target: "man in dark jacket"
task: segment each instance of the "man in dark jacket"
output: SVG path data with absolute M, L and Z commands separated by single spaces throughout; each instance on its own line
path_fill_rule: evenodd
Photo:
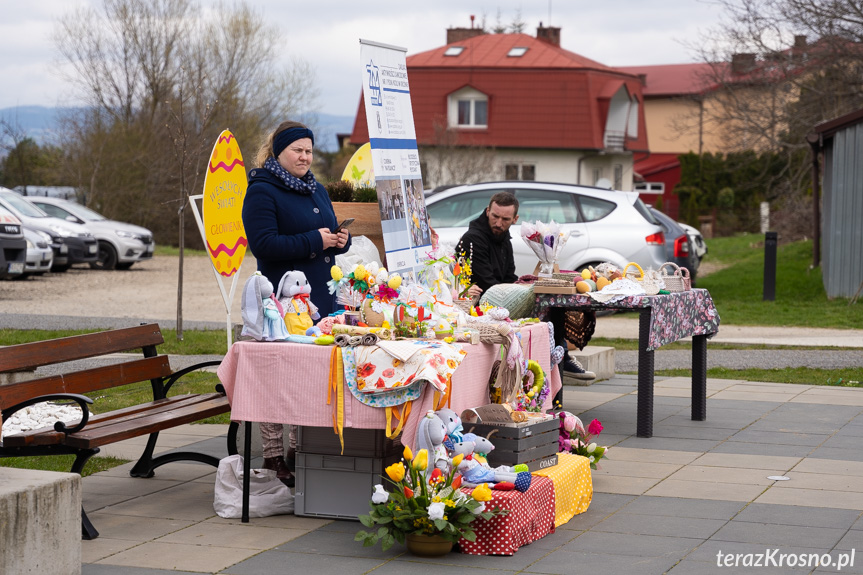
M 491 198 L 489 205 L 479 217 L 470 222 L 468 230 L 461 238 L 456 249 L 457 255 L 462 253 L 471 258 L 472 279 L 474 284 L 467 293 L 475 297 L 492 286 L 501 283 L 513 283 L 518 279 L 515 270 L 514 258 L 509 227 L 518 221 L 518 201 L 511 192 L 499 192 Z
M 457 254 L 465 253 L 471 258 L 472 278 L 474 284 L 467 293 L 474 298 L 494 285 L 502 283 L 514 283 L 518 278 L 515 271 L 514 258 L 509 227 L 518 221 L 518 201 L 512 192 L 499 192 L 491 198 L 489 205 L 483 213 L 469 224 L 469 229 L 461 238 L 456 249 Z M 585 370 L 579 361 L 566 352 L 562 362 L 563 369 L 562 374 L 581 380 L 592 380 L 596 377 L 594 373 Z M 565 310 L 561 308 L 553 308 L 548 320 L 554 325 L 556 344 L 566 346 L 564 335 L 564 318 Z M 562 403 L 562 393 L 553 399 L 555 408 L 560 408 Z

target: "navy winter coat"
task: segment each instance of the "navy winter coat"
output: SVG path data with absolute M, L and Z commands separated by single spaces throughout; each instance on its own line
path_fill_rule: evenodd
M 323 249 L 323 241 L 318 229 L 323 227 L 334 230 L 338 225 L 331 201 L 325 188 L 319 183 L 313 193 L 298 192 L 287 187 L 280 178 L 264 168 L 256 168 L 249 173 L 249 183 L 243 205 L 242 218 L 251 252 L 257 259 L 259 271 L 277 288 L 284 273 L 291 270 L 300 270 L 304 272 L 311 286 L 311 300 L 317 306 L 323 318 L 335 310 L 334 296 L 330 295 L 326 284 L 331 278 L 330 269 L 335 263 L 335 255 L 348 251 L 351 244 L 350 238 L 345 248 Z

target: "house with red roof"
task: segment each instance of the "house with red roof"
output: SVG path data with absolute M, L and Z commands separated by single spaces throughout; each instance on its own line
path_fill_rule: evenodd
M 623 190 L 632 190 L 634 160 L 648 155 L 649 148 L 645 118 L 642 80 L 638 75 L 609 67 L 560 47 L 560 28 L 539 26 L 536 37 L 525 34 L 488 34 L 473 28 L 448 29 L 446 45 L 406 57 L 413 111 L 425 188 L 484 180 L 539 180 L 603 186 Z M 369 140 L 364 105 L 361 100 L 350 141 L 358 145 Z

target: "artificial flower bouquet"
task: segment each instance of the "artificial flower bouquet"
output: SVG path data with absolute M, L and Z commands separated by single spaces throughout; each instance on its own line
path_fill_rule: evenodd
M 568 240 L 570 235 L 569 231 L 560 229 L 559 225 L 552 220 L 548 224 L 538 221 L 534 223 L 524 222 L 521 226 L 521 235 L 526 244 L 534 251 L 540 262 L 538 276 L 543 277 L 551 277 L 560 252 Z
M 603 429 L 601 422 L 597 419 L 592 420 L 586 430 L 579 417 L 562 410 L 558 415 L 560 420 L 559 437 L 559 452 L 569 452 L 589 458 L 590 468 L 597 471 L 599 461 L 607 456 L 608 447 L 599 445 L 593 440 L 599 435 Z
M 373 546 L 380 541 L 385 552 L 395 541 L 404 544 L 406 535 L 438 535 L 447 540 L 455 543 L 461 538 L 475 542 L 476 534 L 472 524 L 477 518 L 490 519 L 507 511 L 498 509 L 486 509 L 486 502 L 492 498 L 491 490 L 486 483 L 474 489 L 472 495 L 466 495 L 458 489 L 463 478 L 455 471 L 464 456 L 458 454 L 452 461 L 451 471 L 447 474 L 436 468 L 429 474 L 425 473 L 428 463 L 428 452 L 424 449 L 413 455 L 409 447 L 405 447 L 403 460 L 385 468 L 386 478 L 395 488 L 388 492 L 381 484 L 377 484 L 370 504 L 371 510 L 369 514 L 359 516 L 360 523 L 373 531 L 360 530 L 355 537 L 355 541 L 362 541 L 364 546 Z
M 455 261 L 453 267 L 454 280 L 453 285 L 453 290 L 457 299 L 471 299 L 467 292 L 472 285 L 471 281 L 472 271 L 471 267 L 472 249 L 472 244 L 470 257 L 462 252 Z

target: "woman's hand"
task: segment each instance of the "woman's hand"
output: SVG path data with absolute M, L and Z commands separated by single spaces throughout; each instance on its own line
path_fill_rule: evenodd
M 337 234 L 332 233 L 329 228 L 319 228 L 319 232 L 321 235 L 323 243 L 323 248 L 326 249 L 339 246 L 340 237 L 341 233 Z M 342 243 L 340 247 L 343 247 L 344 243 Z M 348 233 L 345 229 L 344 234 Z M 345 243 L 347 241 L 345 238 Z
M 350 232 L 346 229 L 342 229 L 337 235 L 338 240 L 336 246 L 338 248 L 344 248 L 347 243 L 349 238 Z

